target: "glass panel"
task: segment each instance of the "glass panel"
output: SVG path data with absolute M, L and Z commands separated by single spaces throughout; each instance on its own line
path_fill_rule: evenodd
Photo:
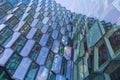
M 61 43 L 57 40 L 55 40 L 52 47 L 52 51 L 55 53 L 58 53 L 60 44 Z
M 2 19 L 6 14 L 4 10 L 0 8 L 0 19 Z
M 15 11 L 14 14 L 17 18 L 20 18 L 23 14 L 24 13 L 23 10 L 19 9 Z
M 22 59 L 22 57 L 18 55 L 15 53 L 14 53 L 9 60 L 6 65 L 6 68 L 10 75 L 12 76 L 17 68 Z
M 50 51 L 47 57 L 47 60 L 45 64 L 47 68 L 48 67 L 50 69 L 52 65 L 54 57 L 54 53 L 51 51 Z
M 115 70 L 115 71 L 110 74 L 110 76 L 111 80 L 119 80 L 120 78 L 120 74 L 119 76 L 120 72 L 120 66 L 119 68 Z
M 10 78 L 3 68 L 0 67 L 0 80 L 10 80 Z
M 44 13 L 40 14 L 39 18 L 40 20 L 41 21 L 42 21 L 44 17 L 43 14 Z
M 21 10 L 25 10 L 26 9 L 26 5 L 22 3 L 22 4 L 19 5 L 19 7 Z
M 30 29 L 30 27 L 27 23 L 25 24 L 24 25 L 20 30 L 21 33 L 26 36 Z
M 40 41 L 42 34 L 42 32 L 38 29 L 33 38 L 34 39 L 38 42 Z
M 21 50 L 25 44 L 27 39 L 25 37 L 21 36 L 20 36 L 13 45 L 12 48 L 13 49 L 18 53 L 20 53 Z
M 0 44 L 0 55 L 4 50 L 4 49 Z
M 66 76 L 67 66 L 67 61 L 64 57 L 62 60 L 61 73 L 62 75 Z
M 48 41 L 46 45 L 47 47 L 51 48 L 54 40 L 52 40 L 54 39 L 50 36 Z
M 40 29 L 43 27 L 43 23 L 40 21 L 39 21 L 36 26 L 39 30 Z
M 33 9 L 31 9 L 27 12 L 30 13 L 31 17 L 32 16 L 35 14 L 35 10 Z
M 11 4 L 8 2 L 5 3 L 1 6 L 3 10 L 4 9 L 6 12 L 13 8 Z
M 31 24 L 33 20 L 33 17 L 30 15 L 28 15 L 25 20 L 28 24 Z
M 36 4 L 32 4 L 31 6 L 34 10 L 35 8 L 36 10 L 37 6 Z M 35 1 L 36 0 L 34 0 L 34 1 Z
M 49 36 L 48 34 L 43 34 L 39 43 L 40 43 L 41 46 L 45 46 L 48 40 Z
M 14 28 L 18 23 L 19 22 L 17 18 L 14 16 L 11 18 L 6 22 L 5 23 L 9 28 L 14 29 Z
M 12 36 L 13 33 L 12 30 L 11 30 L 7 27 L 6 27 L 4 28 L 0 31 L 0 44 L 3 44 L 3 46 L 5 42 L 6 43 L 5 41 L 7 41 L 7 43 L 9 42 L 7 40 L 11 37 L 9 36 Z
M 103 63 L 109 59 L 109 54 L 108 56 L 109 52 L 104 42 L 99 48 L 99 66 L 103 64 Z
M 113 51 L 114 49 L 115 54 L 119 52 L 120 48 L 120 30 L 119 28 L 116 32 L 115 31 L 111 37 L 109 37 L 109 38 Z
M 49 27 L 47 33 L 47 34 L 51 35 L 53 30 L 51 29 L 53 28 Z
M 35 43 L 35 44 L 31 52 L 30 51 L 30 55 L 29 55 L 31 59 L 35 61 L 39 54 L 41 47 L 38 43 Z
M 39 69 L 39 65 L 35 64 L 37 63 L 32 63 L 32 64 L 25 78 L 25 80 L 35 80 L 35 77 Z
M 50 71 L 49 75 L 47 80 L 55 80 L 56 75 L 55 74 L 54 72 Z

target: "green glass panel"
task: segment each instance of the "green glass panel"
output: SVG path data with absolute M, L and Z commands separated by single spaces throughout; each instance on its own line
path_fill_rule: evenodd
M 38 29 L 36 33 L 33 38 L 34 39 L 38 42 L 40 41 L 42 34 L 42 32 Z
M 47 57 L 47 60 L 45 64 L 47 68 L 48 67 L 50 69 L 52 65 L 54 57 L 54 53 L 51 51 L 50 51 Z
M 21 33 L 26 36 L 30 29 L 30 27 L 27 23 L 25 24 L 24 25 L 20 30 Z
M 41 21 L 42 21 L 44 17 L 43 14 L 44 13 L 40 14 L 39 18 L 40 20 Z
M 35 80 L 35 77 L 39 69 L 39 65 L 35 64 L 37 63 L 32 63 L 32 64 L 25 78 L 25 80 Z
M 26 9 L 26 5 L 22 3 L 22 4 L 19 5 L 19 7 L 21 10 L 25 10 Z
M 34 47 L 33 48 L 30 53 L 30 55 L 29 55 L 31 59 L 35 61 L 39 54 L 41 47 L 38 43 L 35 43 Z
M 14 29 L 17 24 L 18 24 L 19 20 L 14 16 L 11 18 L 6 22 L 5 23 L 9 28 Z
M 35 10 L 33 9 L 29 10 L 28 12 L 28 14 L 29 12 L 32 17 L 35 13 Z
M 25 37 L 21 36 L 20 36 L 13 45 L 12 48 L 14 50 L 18 53 L 20 53 L 21 50 L 25 44 L 27 39 Z
M 12 80 L 10 78 L 3 68 L 0 67 L 0 80 Z
M 8 2 L 5 3 L 1 6 L 3 10 L 4 9 L 6 12 L 12 9 L 14 7 Z
M 60 47 L 60 51 L 59 51 L 62 56 L 64 52 L 64 46 L 61 42 Z
M 40 21 L 39 21 L 36 26 L 39 30 L 40 29 L 43 27 L 43 23 Z
M 47 80 L 55 80 L 56 77 L 55 72 L 54 74 L 51 70 L 50 72 Z
M 13 33 L 12 30 L 11 30 L 7 27 L 3 28 L 0 32 L 0 44 L 4 44 L 7 40 Z
M 6 68 L 10 75 L 12 76 L 17 68 L 19 64 L 21 61 L 22 57 L 18 55 L 15 53 L 14 53 L 8 61 L 6 65 Z

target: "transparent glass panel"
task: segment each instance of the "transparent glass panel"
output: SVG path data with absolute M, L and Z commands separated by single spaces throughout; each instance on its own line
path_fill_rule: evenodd
M 12 49 L 16 51 L 18 53 L 20 53 L 21 50 L 25 44 L 27 40 L 25 37 L 21 36 L 20 36 L 12 46 Z
M 39 69 L 39 65 L 35 64 L 37 63 L 32 63 L 30 68 L 25 78 L 25 80 L 35 80 L 35 77 Z
M 17 68 L 22 59 L 22 57 L 18 55 L 15 53 L 14 53 L 8 61 L 6 65 L 6 68 L 10 75 L 12 76 Z
M 24 25 L 20 30 L 21 33 L 26 36 L 30 29 L 30 27 L 27 23 L 25 24 Z
M 5 42 L 6 44 L 6 40 L 8 44 L 8 41 L 7 41 L 10 37 L 10 35 L 11 37 L 13 33 L 12 30 L 11 30 L 7 27 L 3 28 L 0 32 L 0 44 L 3 44 L 3 46 Z
M 8 11 L 12 9 L 14 7 L 8 2 L 5 3 L 0 7 L 7 12 Z
M 56 75 L 55 74 L 54 72 L 50 71 L 49 75 L 47 80 L 55 80 Z
M 42 32 L 38 29 L 33 38 L 34 39 L 38 42 L 40 41 L 42 34 Z
M 16 25 L 17 25 L 19 21 L 18 20 L 14 15 L 12 18 L 11 18 L 6 22 L 5 23 L 9 28 L 14 29 Z
M 54 57 L 54 53 L 51 51 L 50 51 L 47 57 L 46 64 L 45 62 L 46 67 L 48 67 L 50 69 L 52 65 Z
M 38 43 L 35 43 L 34 47 L 33 48 L 30 53 L 30 55 L 29 55 L 31 59 L 35 61 L 39 54 L 41 47 Z

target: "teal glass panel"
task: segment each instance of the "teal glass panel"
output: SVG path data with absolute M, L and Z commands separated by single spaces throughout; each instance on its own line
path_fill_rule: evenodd
M 98 40 L 102 37 L 102 35 L 101 31 L 97 22 L 91 27 L 91 28 L 88 33 L 87 36 L 87 43 L 88 47 L 91 47 L 95 45 Z M 97 35 L 96 36 L 96 34 L 97 34 Z
M 7 12 L 8 11 L 12 9 L 13 7 L 9 2 L 5 2 L 7 3 L 4 3 L 1 7 L 3 10 Z
M 0 80 L 10 80 L 10 78 L 3 68 L 0 67 Z
M 26 9 L 26 5 L 23 3 L 19 5 L 19 7 L 21 10 L 25 10 Z
M 48 41 L 46 45 L 47 47 L 51 48 L 54 40 L 52 40 L 54 39 L 50 36 Z
M 12 46 L 12 49 L 16 51 L 17 53 L 21 53 L 20 52 L 25 44 L 27 39 L 25 37 L 21 36 L 20 36 Z
M 47 33 L 47 34 L 51 35 L 53 30 L 51 29 L 53 28 L 49 27 Z
M 8 0 L 14 7 L 18 2 L 18 0 Z
M 2 19 L 6 14 L 6 13 L 1 7 L 0 9 L 0 19 Z
M 8 61 L 6 65 L 6 68 L 10 75 L 12 76 L 17 68 L 22 59 L 22 57 L 18 55 L 15 53 L 14 53 Z
M 32 63 L 30 68 L 25 78 L 25 80 L 35 80 L 35 77 L 39 69 L 39 65 L 35 64 L 37 63 Z
M 64 57 L 62 60 L 61 70 L 61 74 L 65 76 L 66 76 L 67 66 L 67 61 Z
M 33 9 L 31 9 L 27 12 L 30 13 L 31 16 L 34 16 L 35 12 L 35 10 Z
M 38 42 L 40 41 L 42 34 L 42 32 L 38 29 L 33 38 L 35 40 Z
M 4 45 L 4 43 L 6 43 L 6 40 L 8 44 L 8 41 L 7 41 L 12 34 L 13 34 L 12 30 L 11 30 L 7 27 L 3 28 L 0 32 L 0 44 Z
M 35 43 L 34 47 L 33 48 L 30 53 L 30 55 L 29 55 L 31 59 L 35 61 L 39 54 L 41 47 L 38 43 Z
M 54 53 L 51 51 L 50 51 L 47 57 L 46 64 L 45 62 L 46 67 L 48 67 L 50 69 L 52 65 L 54 57 Z
M 36 26 L 39 30 L 40 29 L 43 27 L 43 23 L 40 21 L 39 21 Z
M 0 44 L 0 55 L 4 50 L 4 49 Z
M 23 12 L 24 14 L 23 10 L 21 10 L 20 8 L 13 13 L 18 19 L 23 15 Z
M 25 21 L 29 24 L 31 24 L 33 20 L 33 17 L 30 15 L 28 15 L 25 19 Z
M 20 21 L 14 16 L 12 17 L 7 21 L 5 23 L 9 28 L 14 30 L 14 29 L 18 23 Z
M 54 72 L 50 71 L 49 75 L 47 80 L 55 80 L 56 76 Z
M 30 29 L 29 23 L 28 25 L 27 23 L 25 24 L 24 25 L 20 30 L 21 33 L 26 36 Z

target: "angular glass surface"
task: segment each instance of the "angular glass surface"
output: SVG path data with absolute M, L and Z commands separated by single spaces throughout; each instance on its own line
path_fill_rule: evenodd
M 51 27 L 53 28 L 51 29 L 56 29 L 57 25 L 56 21 L 55 23 L 54 21 Z
M 49 19 L 49 17 L 44 17 L 43 21 L 42 19 L 43 24 L 47 24 L 47 23 Z
M 33 9 L 31 9 L 27 12 L 30 13 L 31 17 L 32 16 L 35 14 L 35 10 Z
M 27 40 L 25 37 L 21 36 L 20 36 L 12 46 L 12 49 L 16 51 L 18 53 L 20 53 L 21 50 L 25 44 Z
M 72 52 L 72 47 L 68 46 L 67 45 L 64 49 L 64 57 L 68 60 L 72 59 L 71 58 Z
M 60 55 L 56 55 L 55 54 L 54 59 L 52 66 L 52 69 L 51 70 L 56 73 L 60 73 L 61 65 L 62 61 L 62 57 Z
M 49 27 L 47 33 L 47 34 L 51 35 L 53 30 L 51 27 Z
M 33 20 L 33 17 L 30 15 L 28 15 L 25 19 L 25 21 L 29 24 L 31 24 Z
M 1 67 L 0 68 L 0 80 L 10 80 L 10 78 L 8 74 L 6 73 L 8 72 L 4 72 L 6 71 Z
M 54 72 L 50 71 L 49 75 L 47 80 L 55 80 L 56 75 L 55 74 Z
M 18 66 L 22 59 L 22 57 L 15 53 L 11 56 L 11 59 L 10 57 L 6 65 L 6 68 L 11 76 L 13 75 Z
M 52 47 L 53 41 L 54 41 L 52 37 L 50 36 L 46 45 L 49 49 Z
M 41 47 L 38 43 L 35 43 L 35 44 L 32 49 L 29 55 L 31 59 L 35 61 L 39 54 Z
M 6 14 L 6 12 L 4 10 L 0 8 L 0 19 L 2 19 Z
M 23 15 L 23 12 L 24 14 L 23 10 L 21 10 L 20 8 L 13 13 L 18 19 Z
M 46 63 L 45 64 L 47 68 L 51 69 L 51 68 L 53 61 L 54 57 L 54 53 L 51 51 L 50 51 L 47 57 Z
M 4 42 L 6 44 L 10 41 L 6 41 L 9 40 L 10 36 L 11 37 L 13 33 L 12 29 L 11 31 L 8 27 L 3 28 L 0 32 L 0 44 L 4 45 Z
M 13 7 L 9 2 L 5 2 L 7 3 L 4 3 L 1 7 L 3 10 L 7 12 L 8 11 L 12 9 Z
M 0 44 L 0 55 L 4 50 L 4 49 Z
M 26 36 L 30 29 L 29 23 L 28 25 L 27 23 L 25 24 L 24 25 L 20 30 L 21 33 Z
M 56 30 L 54 30 L 52 34 L 53 39 L 57 39 L 58 35 L 59 32 Z
M 62 39 L 62 43 L 65 45 L 69 44 L 68 43 L 68 36 L 63 36 Z
M 106 62 L 109 58 L 109 52 L 105 44 L 103 43 L 99 48 L 99 66 L 103 64 L 104 62 L 105 64 L 105 60 Z
M 39 30 L 40 29 L 43 27 L 43 23 L 40 21 L 39 21 L 36 26 Z
M 26 9 L 26 5 L 23 3 L 19 5 L 19 7 L 21 10 L 25 10 Z
M 49 27 L 49 25 L 44 25 L 41 30 L 42 33 L 46 33 Z
M 45 46 L 48 40 L 49 36 L 48 34 L 43 34 L 39 43 L 40 43 L 41 46 Z
M 48 71 L 49 71 L 46 67 L 42 66 L 42 68 L 41 66 L 37 75 L 36 80 L 47 80 L 48 75 Z
M 34 36 L 33 35 L 33 39 L 37 41 L 38 43 L 40 41 L 42 34 L 42 32 L 38 29 Z
M 49 51 L 49 49 L 45 47 L 42 47 L 38 57 L 36 61 L 39 65 L 44 65 L 45 62 L 47 58 Z
M 39 65 L 35 64 L 37 63 L 32 63 L 30 69 L 28 71 L 27 76 L 26 74 L 25 80 L 35 80 L 35 77 L 39 69 Z
M 14 7 L 18 2 L 18 0 L 8 0 Z
M 117 31 L 112 34 L 109 38 L 110 43 L 114 52 L 115 52 L 115 54 L 119 53 L 120 49 L 120 29 L 117 30 Z
M 9 27 L 9 28 L 14 30 L 14 29 L 18 23 L 19 22 L 17 18 L 14 16 L 12 16 L 9 20 L 4 23 Z
M 61 70 L 61 74 L 65 76 L 66 76 L 67 66 L 67 61 L 64 57 L 62 60 Z
M 58 40 L 54 40 L 53 47 L 52 45 L 52 50 L 54 53 L 58 53 L 59 49 L 60 43 Z
M 60 75 L 56 75 L 56 80 L 66 80 L 66 78 L 64 76 Z

